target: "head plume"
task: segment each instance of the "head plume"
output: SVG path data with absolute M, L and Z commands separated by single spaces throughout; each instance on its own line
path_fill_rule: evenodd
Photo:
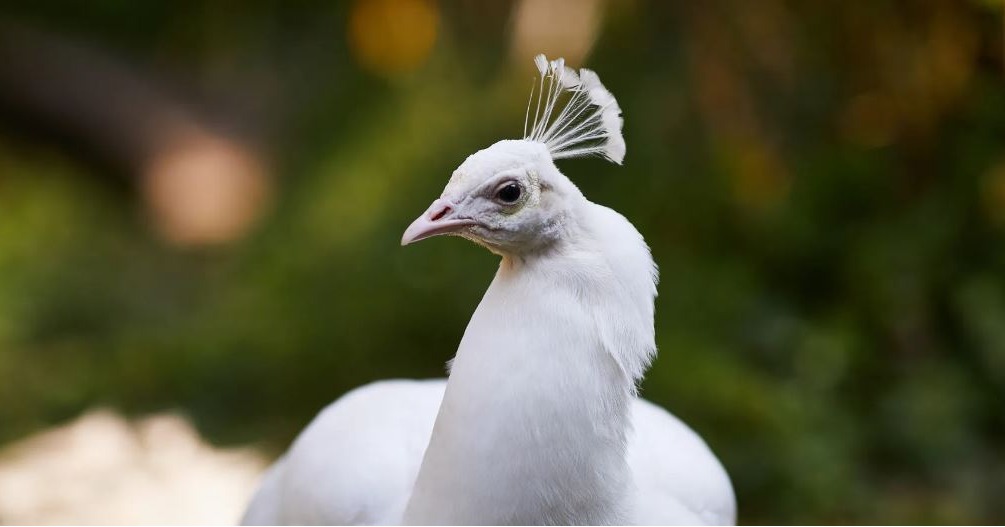
M 625 155 L 626 148 L 622 133 L 622 123 L 621 110 L 613 95 L 604 87 L 596 73 L 584 68 L 578 72 L 566 66 L 562 58 L 550 61 L 541 53 L 534 60 L 540 75 L 533 84 L 525 118 L 524 139 L 541 142 L 546 145 L 553 159 L 592 155 L 600 155 L 620 165 Z M 531 118 L 532 107 L 535 112 Z

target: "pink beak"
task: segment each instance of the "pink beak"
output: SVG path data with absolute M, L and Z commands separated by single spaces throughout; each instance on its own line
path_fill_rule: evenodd
M 478 224 L 474 220 L 463 218 L 455 218 L 456 208 L 450 201 L 441 198 L 434 201 L 427 210 L 416 219 L 404 232 L 401 242 L 403 246 L 434 236 L 455 233 L 466 227 Z

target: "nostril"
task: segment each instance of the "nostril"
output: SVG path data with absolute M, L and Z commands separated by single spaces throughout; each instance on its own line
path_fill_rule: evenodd
M 441 219 L 453 210 L 448 206 L 443 206 L 439 211 L 434 213 L 430 218 L 431 221 L 437 221 Z

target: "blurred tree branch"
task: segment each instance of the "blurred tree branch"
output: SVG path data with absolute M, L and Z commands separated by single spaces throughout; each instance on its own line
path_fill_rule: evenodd
M 214 129 L 204 118 L 113 57 L 83 45 L 27 28 L 7 24 L 0 27 L 0 104 L 20 119 L 50 135 L 67 138 L 101 157 L 125 169 L 126 174 L 135 175 L 160 233 L 178 243 L 212 243 L 230 240 L 243 234 L 259 214 L 270 187 L 261 156 L 243 139 L 227 136 Z

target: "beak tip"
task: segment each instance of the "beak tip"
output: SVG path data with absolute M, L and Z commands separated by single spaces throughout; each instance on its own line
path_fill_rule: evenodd
M 401 246 L 406 246 L 433 236 L 455 233 L 464 228 L 473 224 L 472 220 L 444 217 L 448 213 L 452 213 L 454 207 L 445 205 L 443 199 L 438 199 L 404 231 L 401 241 Z
M 409 245 L 421 238 L 420 237 L 421 232 L 416 232 L 421 230 L 416 227 L 415 222 L 407 228 L 403 234 L 400 242 L 402 247 Z

